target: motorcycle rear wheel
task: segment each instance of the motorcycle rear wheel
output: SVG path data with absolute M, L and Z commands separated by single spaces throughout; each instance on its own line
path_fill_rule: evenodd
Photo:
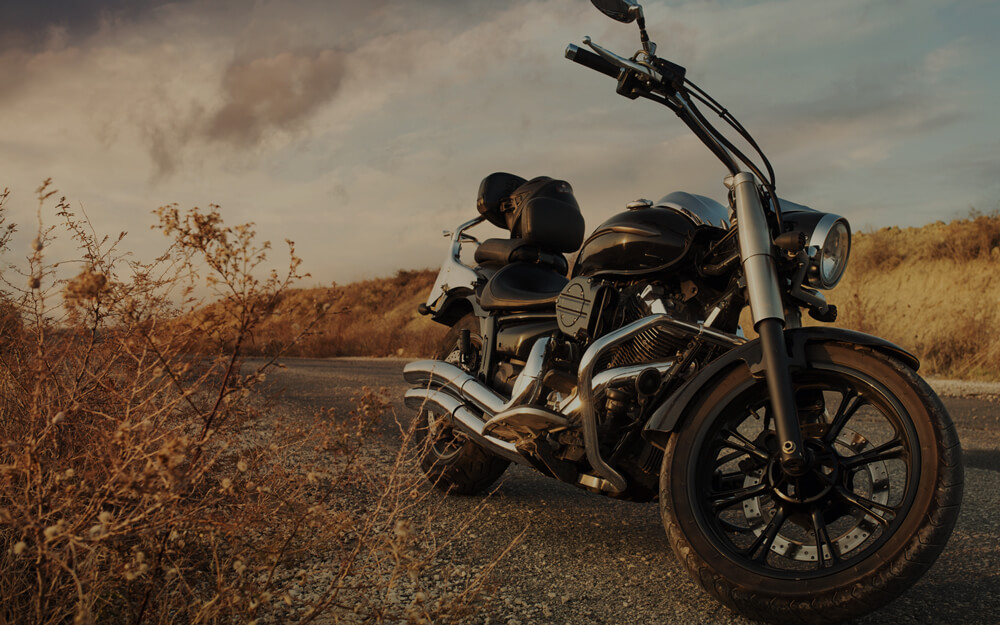
M 735 367 L 705 394 L 667 446 L 660 478 L 660 503 L 663 522 L 673 550 L 695 580 L 722 603 L 750 618 L 776 623 L 837 622 L 870 612 L 897 597 L 925 573 L 943 549 L 957 519 L 962 495 L 963 473 L 959 441 L 953 424 L 937 396 L 916 373 L 897 361 L 870 349 L 840 344 L 817 344 L 807 347 L 808 368 L 793 375 L 805 447 L 812 461 L 808 473 L 792 479 L 781 471 L 765 381 L 753 378 L 747 366 Z
M 453 495 L 474 495 L 488 488 L 504 473 L 510 462 L 484 449 L 449 424 L 446 416 L 437 414 L 432 409 L 422 408 L 419 414 L 416 434 L 418 444 L 422 445 L 421 468 L 435 487 Z M 458 321 L 448 333 L 442 343 L 437 359 L 453 364 L 473 373 L 477 369 L 482 347 L 478 318 L 470 313 Z M 470 330 L 470 345 L 472 349 L 472 362 L 461 363 L 459 337 L 463 329 Z

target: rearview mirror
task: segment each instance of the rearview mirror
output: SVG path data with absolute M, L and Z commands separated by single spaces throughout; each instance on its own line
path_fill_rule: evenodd
M 615 20 L 624 23 L 632 23 L 641 12 L 640 5 L 634 0 L 591 0 L 592 4 L 603 13 Z

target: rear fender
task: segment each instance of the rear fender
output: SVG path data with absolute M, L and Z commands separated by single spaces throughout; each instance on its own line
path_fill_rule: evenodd
M 431 311 L 431 319 L 438 323 L 451 327 L 470 312 L 481 318 L 488 314 L 479 306 L 477 297 L 473 290 L 464 288 L 457 288 L 441 296 Z
M 647 422 L 642 436 L 659 448 L 665 447 L 671 433 L 681 425 L 685 415 L 705 390 L 713 387 L 716 381 L 735 367 L 748 366 L 753 377 L 764 378 L 764 371 L 759 340 L 754 340 L 727 352 L 709 364 L 672 394 L 654 412 Z M 808 367 L 805 349 L 806 345 L 816 343 L 838 343 L 868 347 L 900 361 L 915 371 L 919 368 L 919 360 L 906 350 L 886 340 L 866 334 L 838 328 L 822 327 L 809 327 L 786 330 L 785 334 L 792 371 Z

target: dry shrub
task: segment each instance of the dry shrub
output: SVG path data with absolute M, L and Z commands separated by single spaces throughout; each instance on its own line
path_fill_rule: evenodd
M 288 270 L 257 277 L 269 246 L 256 241 L 252 226 L 226 227 L 215 207 L 181 212 L 173 205 L 159 209 L 159 229 L 172 240 L 164 254 L 151 263 L 137 262 L 119 248 L 123 238 L 99 238 L 45 183 L 39 190 L 39 224 L 43 207 L 54 201 L 62 226 L 78 242 L 81 270 L 74 279 L 62 279 L 44 254 L 57 230 L 40 226 L 26 270 L 11 268 L 1 276 L 7 288 L 0 298 L 0 560 L 0 623 L 151 623 L 308 622 L 325 613 L 342 622 L 449 622 L 465 614 L 484 577 L 472 574 L 458 591 L 423 587 L 421 573 L 436 560 L 447 542 L 438 539 L 408 432 L 400 451 L 367 453 L 370 428 L 386 411 L 385 399 L 371 393 L 359 399 L 356 413 L 281 420 L 268 418 L 275 408 L 257 394 L 274 359 L 247 365 L 242 359 L 249 339 L 298 277 L 300 263 L 290 243 Z M 191 293 L 206 277 L 219 301 L 211 315 L 195 315 L 205 307 Z M 6 248 L 12 228 L 0 235 L 0 248 Z M 206 350 L 206 336 L 218 349 Z

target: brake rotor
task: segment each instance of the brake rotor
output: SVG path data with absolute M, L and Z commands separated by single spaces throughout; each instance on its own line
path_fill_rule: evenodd
M 849 514 L 837 516 L 837 521 L 849 516 L 854 519 L 854 525 L 830 538 L 839 558 L 863 544 L 878 528 L 878 523 L 871 515 L 853 509 Z M 816 562 L 818 554 L 817 546 L 780 531 L 770 547 L 772 553 L 801 562 Z M 864 496 L 877 504 L 884 505 L 888 503 L 890 486 L 889 475 L 884 460 L 865 464 L 871 492 Z M 775 513 L 775 508 L 762 503 L 763 495 L 743 501 L 743 511 L 749 527 L 755 536 L 760 536 Z M 858 454 L 874 447 L 863 435 L 844 427 L 835 442 Z M 745 476 L 743 487 L 756 486 L 766 479 L 767 468 Z M 823 545 L 823 559 L 833 559 L 828 545 Z

